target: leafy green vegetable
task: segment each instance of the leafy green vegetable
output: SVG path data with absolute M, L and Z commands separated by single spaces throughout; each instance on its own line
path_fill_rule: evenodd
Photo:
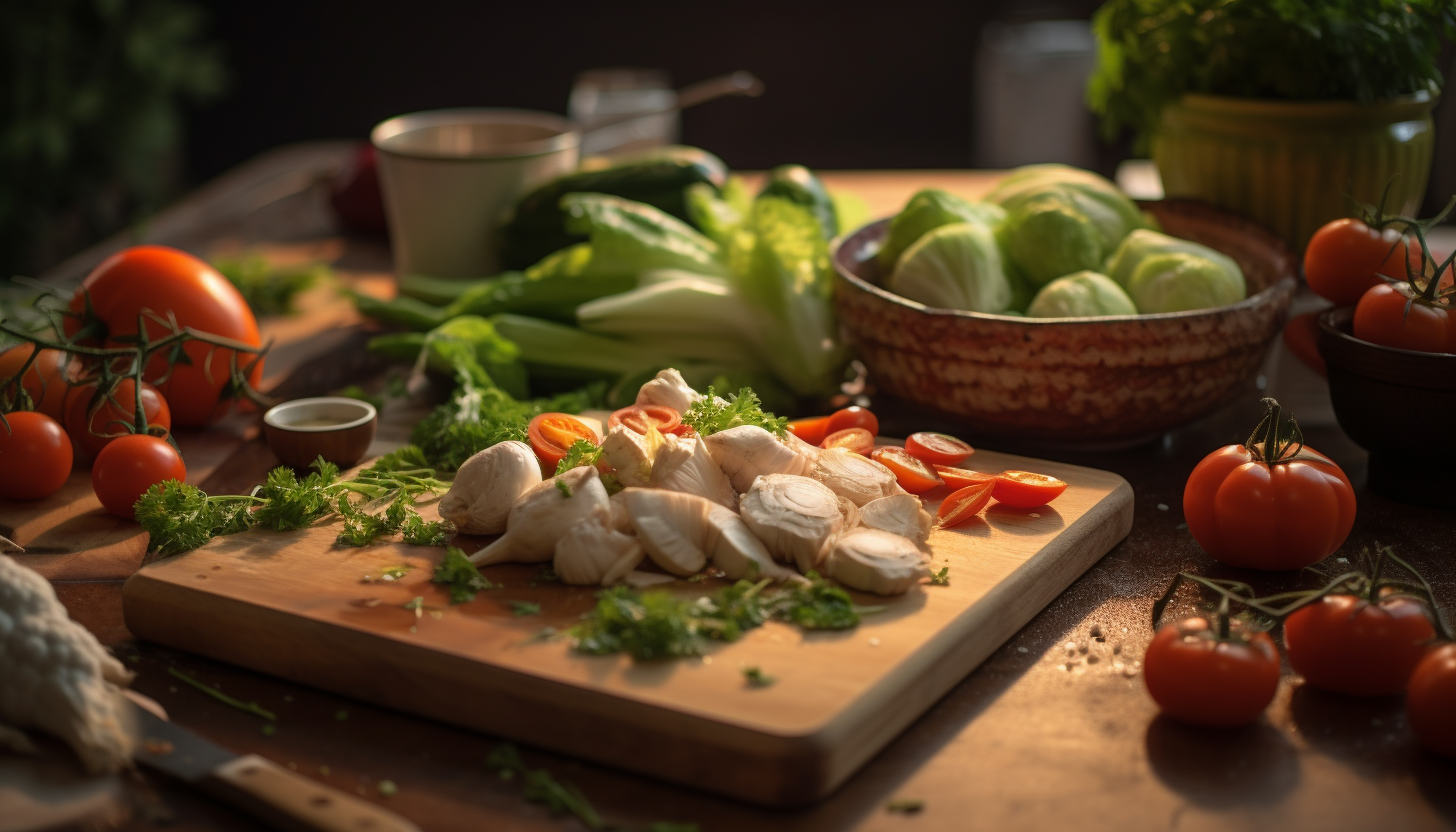
M 999 206 L 989 202 L 974 203 L 940 189 L 931 188 L 920 191 L 913 195 L 904 208 L 891 219 L 884 243 L 876 258 L 882 275 L 891 274 L 903 252 L 926 234 L 942 226 L 954 223 L 974 222 L 995 228 L 1005 219 L 1005 211 Z
M 461 315 L 444 322 L 423 336 L 417 333 L 396 333 L 378 336 L 370 340 L 368 347 L 371 351 L 389 358 L 416 362 L 417 368 L 443 373 L 450 373 L 471 360 L 484 370 L 503 391 L 516 398 L 528 397 L 528 377 L 517 346 L 497 333 L 492 322 L 476 315 Z
M 600 458 L 601 454 L 600 446 L 583 439 L 576 439 L 567 450 L 566 455 L 559 461 L 555 472 L 558 476 L 573 468 L 583 466 L 594 466 Z
M 429 546 L 443 546 L 448 542 L 451 533 L 449 527 L 442 521 L 425 521 L 420 515 L 412 512 L 405 520 L 400 529 L 403 542 L 410 545 Z
M 255 254 L 238 258 L 217 258 L 212 261 L 213 266 L 236 287 L 254 313 L 260 316 L 282 315 L 291 312 L 294 299 L 297 295 L 331 274 L 330 268 L 321 264 L 289 267 L 275 267 L 263 256 Z
M 575 649 L 585 653 L 600 655 L 625 652 L 644 660 L 698 655 L 701 651 L 701 639 L 692 603 L 664 591 L 639 594 L 626 587 L 611 587 L 598 594 L 597 604 L 586 620 L 571 630 Z
M 833 201 L 819 178 L 809 168 L 795 164 L 776 166 L 768 171 L 763 189 L 758 198 L 781 198 L 808 209 L 820 224 L 824 238 L 830 241 L 838 235 L 842 227 Z
M 175 480 L 169 480 L 151 486 L 138 500 L 134 507 L 135 520 L 149 533 L 149 550 L 161 557 L 168 557 L 200 547 L 214 537 L 244 531 L 252 525 L 251 509 L 256 503 L 253 497 L 230 495 L 210 497 L 195 486 Z
M 253 496 L 265 501 L 253 514 L 254 523 L 268 529 L 279 530 L 293 530 L 305 528 L 333 511 L 333 493 L 329 488 L 337 482 L 338 467 L 320 457 L 312 465 L 316 470 L 300 481 L 291 468 L 280 466 L 270 471 L 264 484 L 254 488 Z
M 747 666 L 740 669 L 748 685 L 752 687 L 765 687 L 773 684 L 776 680 L 775 678 L 766 674 L 757 666 Z
M 1108 0 L 1095 15 L 1092 24 L 1098 40 L 1099 65 L 1088 86 L 1087 98 L 1091 108 L 1102 116 L 1103 133 L 1112 139 L 1124 128 L 1135 129 L 1144 143 L 1157 130 L 1163 107 L 1187 92 L 1260 99 L 1315 101 L 1350 100 L 1369 103 L 1441 88 L 1443 72 L 1438 63 L 1441 37 L 1456 34 L 1456 7 L 1447 0 Z
M 1247 290 L 1244 276 L 1237 262 L 1222 253 L 1197 243 L 1168 236 L 1158 232 L 1140 229 L 1128 235 L 1108 260 L 1108 275 L 1125 289 L 1139 312 L 1147 313 L 1183 311 L 1230 304 L 1244 299 Z
M 694 224 L 709 238 L 720 246 L 726 245 L 732 234 L 744 221 L 745 216 L 751 208 L 751 201 L 741 177 L 730 176 L 720 190 L 707 183 L 696 183 L 686 188 L 684 196 L 688 212 Z
M 805 577 L 809 579 L 807 584 L 793 587 L 781 601 L 775 611 L 776 616 L 792 622 L 805 629 L 847 629 L 858 625 L 861 612 L 871 611 L 856 607 L 845 590 L 822 579 L 818 574 L 811 570 Z
M 1092 172 L 1058 164 L 1025 165 L 1006 176 L 985 199 L 1006 209 L 1007 217 L 997 233 L 1006 257 L 1030 280 L 1039 286 L 1076 271 L 1101 269 L 1105 259 L 1131 230 L 1142 227 L 1145 218 L 1137 206 L 1108 180 Z
M 923 235 L 902 254 L 893 272 L 885 283 L 885 288 L 906 298 L 937 308 L 992 313 L 1004 312 L 1013 302 L 1012 286 L 1006 275 L 1001 254 L 992 227 L 977 221 L 945 224 Z
M 481 575 L 478 569 L 459 548 L 452 546 L 447 548 L 445 555 L 440 564 L 435 568 L 431 582 L 448 586 L 451 604 L 461 604 L 473 600 L 478 592 L 499 588 L 498 586 Z
M 1105 275 L 1090 271 L 1081 271 L 1053 280 L 1039 291 L 1026 310 L 1027 317 L 1055 318 L 1124 315 L 1135 315 L 1138 311 L 1130 297 L 1115 281 Z
M 685 223 L 653 206 L 603 194 L 573 193 L 562 198 L 561 206 L 567 217 L 567 230 L 573 233 L 590 235 L 591 268 L 598 273 L 635 274 L 657 268 L 678 268 L 705 274 L 724 274 L 718 245 Z
M 732 394 L 725 400 L 717 396 L 715 388 L 710 386 L 703 398 L 689 407 L 688 411 L 683 414 L 682 422 L 689 425 L 700 435 L 705 437 L 724 430 L 744 425 L 753 425 L 761 427 L 782 437 L 786 430 L 788 419 L 764 411 L 756 393 L 751 389 L 742 387 L 736 395 Z

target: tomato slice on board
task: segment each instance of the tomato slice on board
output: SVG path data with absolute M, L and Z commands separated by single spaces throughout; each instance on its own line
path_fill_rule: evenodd
M 940 465 L 958 465 L 974 453 L 974 448 L 958 438 L 943 433 L 917 432 L 906 439 L 905 450 L 913 456 L 928 463 Z
M 588 425 L 575 417 L 565 413 L 544 413 L 533 418 L 528 427 L 528 437 L 531 448 L 547 468 L 554 472 L 556 466 L 565 456 L 571 445 L 578 440 L 586 440 L 597 446 L 601 441 Z
M 937 512 L 941 527 L 948 528 L 963 524 L 979 514 L 990 501 L 995 481 L 988 481 L 959 489 L 948 496 L 940 505 Z
M 912 494 L 919 494 L 937 487 L 943 484 L 941 479 L 930 466 L 900 448 L 887 446 L 874 449 L 870 454 L 870 458 L 882 464 L 894 473 L 900 486 Z
M 816 446 L 823 442 L 829 432 L 828 427 L 831 416 L 826 416 L 800 419 L 791 421 L 787 424 L 787 430 L 806 442 Z
M 1026 471 L 1004 471 L 997 475 L 992 494 L 997 501 L 1016 508 L 1032 508 L 1041 506 L 1050 502 L 1066 490 L 1068 483 L 1052 477 Z
M 957 490 L 968 486 L 994 482 L 996 476 L 942 464 L 933 464 L 932 467 L 947 487 L 953 490 Z
M 836 448 L 843 448 L 862 455 L 867 456 L 874 450 L 874 435 L 865 428 L 852 427 L 834 432 L 828 435 L 819 446 L 827 449 Z
M 669 407 L 649 404 L 636 404 L 615 411 L 609 418 L 608 427 L 609 431 L 620 425 L 628 428 L 641 435 L 646 435 L 649 425 L 654 427 L 661 433 L 672 433 L 681 423 L 681 414 Z
M 879 425 L 877 417 L 868 409 L 856 406 L 851 406 L 837 411 L 829 417 L 827 432 L 831 434 L 850 428 L 861 428 L 866 430 L 873 436 L 877 436 L 879 432 Z

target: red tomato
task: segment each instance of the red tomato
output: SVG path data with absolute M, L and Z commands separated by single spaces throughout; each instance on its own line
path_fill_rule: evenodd
M 931 467 L 900 448 L 886 446 L 873 449 L 869 457 L 882 464 L 894 473 L 900 486 L 906 491 L 912 494 L 919 494 L 940 486 L 943 482 Z
M 996 477 L 991 496 L 999 502 L 1015 508 L 1033 508 L 1048 504 L 1066 490 L 1068 483 L 1052 477 L 1036 473 L 1012 470 L 999 473 Z
M 1367 289 L 1383 282 L 1378 274 L 1400 279 L 1405 278 L 1408 253 L 1419 262 L 1419 245 L 1413 241 L 1408 246 L 1397 229 L 1375 230 L 1360 219 L 1346 219 L 1334 220 L 1321 228 L 1310 238 L 1304 260 L 1305 277 L 1312 291 L 1338 305 L 1354 304 Z
M 595 445 L 601 441 L 588 425 L 571 415 L 562 413 L 543 413 L 533 418 L 528 427 L 529 444 L 546 469 L 553 473 L 557 465 L 566 455 L 571 445 L 578 440 L 585 440 Z
M 121 336 L 137 335 L 139 315 L 145 310 L 165 320 L 170 313 L 180 325 L 256 347 L 262 344 L 255 318 L 237 289 L 210 265 L 191 255 L 169 247 L 148 245 L 126 249 L 110 257 L 87 276 L 71 301 L 72 312 L 83 312 L 88 300 L 96 318 L 104 325 L 111 343 L 116 344 Z M 231 364 L 235 357 L 240 370 L 254 361 L 255 356 L 191 340 L 184 348 L 191 364 L 176 363 L 169 378 L 158 384 L 178 426 L 202 426 L 221 416 L 232 402 L 223 398 L 231 378 Z M 146 368 L 147 380 L 157 380 L 166 373 L 165 356 L 157 355 Z M 156 339 L 169 334 L 168 327 L 148 317 L 144 324 L 148 337 Z M 248 374 L 249 383 L 256 388 L 262 377 L 262 361 L 258 361 Z M 66 321 L 67 335 L 74 335 L 83 325 L 70 317 Z
M 985 483 L 993 483 L 995 479 L 994 475 L 989 475 L 970 470 L 937 464 L 932 466 L 947 487 L 954 490 L 963 488 L 972 485 L 979 485 Z
M 84 457 L 93 458 L 114 438 L 134 432 L 136 388 L 133 379 L 128 378 L 118 381 L 114 390 L 100 401 L 94 401 L 96 387 L 95 383 L 75 388 L 67 403 L 65 424 L 69 434 Z M 143 381 L 141 392 L 144 413 L 149 427 L 160 427 L 170 432 L 172 421 L 168 404 L 154 386 Z
M 1212 727 L 1233 727 L 1251 723 L 1258 719 L 1275 696 L 1280 678 L 1280 660 L 1275 645 L 1266 633 L 1249 631 L 1236 620 L 1231 620 L 1228 638 L 1220 639 L 1214 625 L 1206 618 L 1194 617 L 1163 626 L 1149 645 L 1144 658 L 1144 680 L 1151 696 L 1165 714 L 1183 722 Z
M 1364 598 L 1351 595 L 1329 595 L 1292 613 L 1284 622 L 1284 641 L 1290 665 L 1314 688 L 1359 696 L 1396 695 L 1404 691 L 1413 671 L 1436 635 L 1425 604 L 1408 597 L 1392 597 L 1373 604 Z
M 4 415 L 9 427 L 0 424 L 0 498 L 30 500 L 51 496 L 64 485 L 71 471 L 73 450 L 69 439 L 59 424 L 48 415 L 34 411 L 17 411 Z
M 53 349 L 42 349 L 26 371 L 21 381 L 21 385 L 31 398 L 33 405 L 31 409 L 44 413 L 59 422 L 64 419 L 64 404 L 68 388 L 67 382 L 68 368 L 65 354 Z M 0 354 L 0 397 L 15 394 L 8 386 L 8 381 L 16 375 L 35 350 L 35 345 L 26 343 L 15 346 Z
M 841 430 L 829 434 L 820 445 L 821 448 L 829 449 L 839 447 L 863 455 L 868 456 L 874 449 L 874 435 L 866 429 L 854 427 Z
M 869 432 L 872 437 L 879 435 L 879 425 L 877 417 L 869 410 L 858 406 L 850 406 L 839 410 L 830 416 L 826 429 L 828 435 L 851 428 L 861 428 Z
M 828 426 L 831 417 L 823 416 L 790 421 L 787 425 L 787 430 L 808 443 L 816 446 L 823 442 L 828 434 Z
M 989 481 L 962 488 L 949 495 L 937 509 L 940 527 L 948 528 L 963 524 L 979 514 L 990 501 L 993 483 Z
M 646 435 L 649 424 L 653 426 L 661 433 L 671 433 L 681 425 L 681 414 L 667 406 L 636 404 L 619 410 L 611 415 L 608 422 L 608 431 L 622 424 L 640 435 Z
M 112 514 L 129 519 L 134 517 L 134 504 L 152 485 L 169 480 L 185 481 L 186 469 L 180 454 L 163 439 L 151 435 L 133 434 L 115 438 L 101 450 L 92 468 L 91 478 L 94 491 L 104 507 Z
M 1456 308 L 1424 301 L 1407 283 L 1389 284 L 1382 283 L 1365 292 L 1357 303 L 1353 320 L 1353 334 L 1357 339 L 1388 347 L 1428 353 L 1456 353 Z
M 1283 343 L 1295 356 L 1321 376 L 1327 376 L 1327 365 L 1318 350 L 1318 318 L 1321 312 L 1317 311 L 1302 314 L 1292 318 L 1283 330 Z
M 1429 651 L 1415 669 L 1409 681 L 1406 703 L 1410 725 L 1420 743 L 1433 752 L 1456 760 L 1456 692 L 1456 643 L 1447 643 Z
M 968 444 L 957 438 L 942 433 L 916 432 L 906 439 L 905 449 L 912 455 L 928 463 L 953 466 L 958 465 L 974 453 L 974 449 Z

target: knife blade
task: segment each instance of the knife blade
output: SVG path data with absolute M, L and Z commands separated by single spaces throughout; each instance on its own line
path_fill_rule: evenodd
M 135 757 L 137 762 L 169 774 L 280 829 L 302 832 L 421 832 L 415 824 L 394 813 L 349 794 L 311 780 L 258 755 L 237 755 L 139 707 L 134 708 L 140 740 Z

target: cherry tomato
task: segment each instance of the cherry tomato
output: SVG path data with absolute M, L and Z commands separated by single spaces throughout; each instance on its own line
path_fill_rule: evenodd
M 868 409 L 856 406 L 850 406 L 839 410 L 830 416 L 826 430 L 828 435 L 850 428 L 861 428 L 869 432 L 872 437 L 879 435 L 879 425 L 877 417 Z
M 1420 743 L 1435 753 L 1456 760 L 1456 703 L 1456 643 L 1446 643 L 1427 652 L 1412 674 L 1406 696 L 1407 711 L 1410 725 Z
M 1294 316 L 1285 326 L 1282 335 L 1284 345 L 1306 365 L 1322 376 L 1327 376 L 1327 365 L 1318 350 L 1318 318 L 1321 312 L 1317 311 Z
M 821 448 L 829 449 L 839 447 L 863 455 L 868 456 L 874 449 L 874 435 L 867 429 L 854 427 L 841 430 L 829 434 L 820 445 Z
M 958 465 L 974 453 L 974 448 L 961 440 L 947 434 L 924 432 L 918 432 L 910 435 L 906 441 L 905 448 L 910 454 L 928 463 L 953 466 Z
M 988 481 L 962 488 L 950 494 L 940 505 L 937 510 L 940 526 L 944 528 L 948 528 L 963 524 L 979 514 L 990 501 L 993 483 Z
M 649 425 L 655 427 L 659 433 L 672 433 L 681 423 L 681 414 L 669 407 L 658 405 L 635 404 L 618 410 L 611 415 L 608 422 L 608 431 L 622 424 L 640 435 L 646 435 Z
M 0 497 L 9 499 L 32 500 L 50 496 L 64 485 L 71 471 L 73 452 L 69 438 L 56 420 L 45 414 L 34 411 L 18 411 L 4 414 L 9 426 L 0 425 Z
M 1284 641 L 1290 665 L 1314 688 L 1359 696 L 1395 695 L 1404 691 L 1416 665 L 1420 662 L 1436 633 L 1423 603 L 1407 597 L 1390 597 L 1373 604 L 1361 596 L 1329 595 L 1292 613 L 1284 622 Z
M 114 438 L 134 432 L 136 388 L 133 380 L 129 378 L 118 381 L 114 390 L 99 401 L 95 401 L 96 387 L 95 383 L 75 388 L 68 400 L 65 425 L 69 434 L 84 457 L 93 458 Z M 142 382 L 141 394 L 144 412 L 149 427 L 160 427 L 170 432 L 172 422 L 170 410 L 167 402 L 152 384 Z
M 133 507 L 138 498 L 153 485 L 168 480 L 186 481 L 186 469 L 180 454 L 163 439 L 150 435 L 133 434 L 115 438 L 101 450 L 92 468 L 91 479 L 94 491 L 104 507 L 112 514 L 129 519 L 134 517 Z
M 162 246 L 146 245 L 126 249 L 110 257 L 87 276 L 71 301 L 71 311 L 81 313 L 88 303 L 114 345 L 123 336 L 137 335 L 139 315 L 145 310 L 165 320 L 170 313 L 179 325 L 253 346 L 262 344 L 255 318 L 240 293 L 213 267 L 188 253 Z M 231 378 L 231 365 L 235 358 L 240 371 L 253 363 L 256 356 L 191 340 L 184 348 L 191 364 L 176 363 L 169 378 L 157 386 L 169 404 L 177 426 L 204 426 L 223 414 L 232 401 L 223 398 Z M 146 369 L 147 380 L 161 379 L 166 371 L 165 355 L 156 355 Z M 149 338 L 160 338 L 170 333 L 168 327 L 148 316 L 143 323 Z M 250 384 L 256 388 L 262 377 L 262 361 L 257 361 L 247 375 Z M 68 317 L 65 326 L 68 335 L 75 335 L 84 324 Z
M 31 398 L 33 405 L 31 409 L 44 413 L 59 422 L 64 419 L 64 404 L 67 392 L 68 361 L 65 354 L 53 349 L 42 349 L 26 371 L 21 381 L 21 385 Z M 13 390 L 7 388 L 7 382 L 16 375 L 35 350 L 35 345 L 26 343 L 15 346 L 0 354 L 0 397 L 14 394 Z
M 562 413 L 543 413 L 533 418 L 528 427 L 529 444 L 543 464 L 544 469 L 554 473 L 556 466 L 566 455 L 571 445 L 580 440 L 585 440 L 595 445 L 601 441 L 590 427 L 576 417 Z
M 828 434 L 828 426 L 831 417 L 823 416 L 790 421 L 787 425 L 787 430 L 808 443 L 816 446 L 823 442 Z
M 912 494 L 919 494 L 942 485 L 942 481 L 932 468 L 924 462 L 912 456 L 903 449 L 889 446 L 872 449 L 870 458 L 882 464 L 894 473 L 899 484 L 904 490 Z
M 1388 347 L 1428 353 L 1456 353 L 1456 309 L 1448 305 L 1426 302 L 1407 283 L 1389 284 L 1381 283 L 1365 292 L 1357 304 L 1353 320 L 1353 334 L 1357 339 Z
M 1419 245 L 1412 240 L 1408 245 L 1395 228 L 1375 230 L 1360 219 L 1346 219 L 1334 220 L 1316 231 L 1309 241 L 1304 258 L 1305 277 L 1312 291 L 1338 305 L 1354 304 L 1367 289 L 1383 282 L 1378 274 L 1400 279 L 1405 278 L 1408 255 L 1419 261 Z
M 1256 721 L 1274 698 L 1280 678 L 1280 659 L 1274 643 L 1266 633 L 1249 631 L 1237 620 L 1230 621 L 1229 637 L 1220 640 L 1214 625 L 1207 619 L 1194 616 L 1159 628 L 1144 656 L 1144 680 L 1151 696 L 1165 714 L 1186 723 L 1215 727 L 1234 727 Z
M 1050 476 L 1029 472 L 1012 470 L 999 473 L 996 477 L 991 496 L 999 502 L 1015 508 L 1033 508 L 1048 504 L 1066 490 L 1067 483 Z
M 933 468 L 947 487 L 953 490 L 960 489 L 968 486 L 994 482 L 995 476 L 950 466 L 935 464 Z

